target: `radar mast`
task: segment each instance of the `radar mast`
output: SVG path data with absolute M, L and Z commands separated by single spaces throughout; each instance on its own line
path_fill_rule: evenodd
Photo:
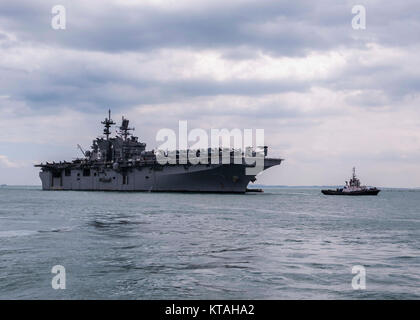
M 111 134 L 110 129 L 111 126 L 116 124 L 111 118 L 111 111 L 109 108 L 109 113 L 108 118 L 105 118 L 105 120 L 101 122 L 104 126 L 105 127 L 103 132 L 105 135 L 107 140 L 109 140 L 109 135 Z
M 124 118 L 124 115 L 122 118 L 122 122 L 120 127 L 119 128 L 119 134 L 123 137 L 124 141 L 127 141 L 128 136 L 132 134 L 129 131 L 135 130 L 135 128 L 132 128 L 128 127 L 129 123 L 129 120 Z

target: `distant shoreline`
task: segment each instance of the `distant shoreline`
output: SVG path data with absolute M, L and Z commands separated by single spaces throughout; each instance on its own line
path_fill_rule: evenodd
M 249 190 L 250 189 L 264 188 L 277 189 L 333 189 L 340 188 L 343 186 L 341 185 L 320 185 L 322 186 L 314 185 L 309 185 L 307 186 L 303 185 L 299 186 L 279 185 L 268 185 L 258 184 L 254 184 L 252 185 L 248 185 Z M 379 187 L 377 188 L 387 190 L 392 189 L 415 190 L 420 190 L 420 187 Z M 39 185 L 16 185 L 4 184 L 0 184 L 0 188 L 11 187 L 37 187 L 41 188 L 43 186 Z
M 341 188 L 344 186 L 340 185 L 325 185 L 317 186 L 319 185 L 303 186 L 298 186 L 278 185 L 263 185 L 256 184 L 252 185 L 248 185 L 248 188 L 264 188 L 293 189 L 293 188 L 298 189 L 314 189 L 331 188 L 329 189 Z M 420 187 L 381 187 L 380 185 L 379 189 L 408 189 L 406 190 L 413 189 L 420 189 Z

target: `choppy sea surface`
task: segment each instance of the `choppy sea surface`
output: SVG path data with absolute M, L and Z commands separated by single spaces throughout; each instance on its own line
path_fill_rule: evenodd
M 338 197 L 321 195 L 319 188 L 267 188 L 264 193 L 240 195 L 171 193 L 142 193 L 43 191 L 38 187 L 1 187 L 0 192 L 0 299 L 420 299 L 420 190 L 391 189 L 382 191 L 377 197 Z M 50 284 L 54 275 L 51 270 L 54 265 L 64 265 L 66 273 L 66 290 L 54 290 Z M 352 289 L 352 268 L 357 264 L 366 269 L 366 290 Z

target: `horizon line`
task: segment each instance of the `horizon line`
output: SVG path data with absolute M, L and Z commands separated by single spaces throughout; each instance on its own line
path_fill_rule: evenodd
M 342 187 L 342 185 L 271 185 L 259 184 L 256 184 L 252 185 L 248 185 L 248 188 L 256 187 L 256 188 L 260 187 L 279 188 L 333 188 Z M 42 185 L 40 184 L 0 184 L 0 187 L 42 187 Z M 407 187 L 395 186 L 391 187 L 387 186 L 379 186 L 376 188 L 393 189 L 420 189 L 420 185 L 419 187 Z

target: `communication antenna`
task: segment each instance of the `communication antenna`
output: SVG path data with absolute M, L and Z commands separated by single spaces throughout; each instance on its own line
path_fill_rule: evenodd
M 104 126 L 105 127 L 103 132 L 105 135 L 107 140 L 109 140 L 109 135 L 111 134 L 110 129 L 111 126 L 114 125 L 115 125 L 115 123 L 111 118 L 111 111 L 109 108 L 109 111 L 108 118 L 105 118 L 105 120 L 101 122 Z

